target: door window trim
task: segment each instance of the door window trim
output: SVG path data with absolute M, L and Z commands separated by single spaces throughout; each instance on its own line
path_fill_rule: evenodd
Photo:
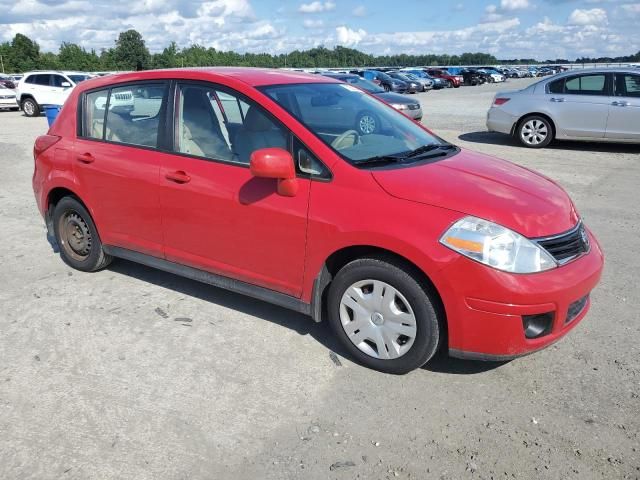
M 164 132 L 166 132 L 167 115 L 169 108 L 171 81 L 167 79 L 148 79 L 115 83 L 105 86 L 88 89 L 82 92 L 77 103 L 76 133 L 76 137 L 83 140 L 141 149 L 146 150 L 172 153 Z M 156 85 L 161 84 L 164 88 L 163 102 L 158 113 L 158 137 L 157 146 L 139 145 L 111 140 L 105 139 L 106 133 L 107 122 L 112 90 L 149 84 Z M 84 113 L 88 94 L 93 93 L 98 91 L 107 91 L 107 102 L 105 106 L 105 113 L 102 138 L 100 139 L 84 135 Z
M 597 97 L 605 97 L 612 96 L 613 89 L 612 72 L 592 72 L 588 73 L 579 73 L 550 81 L 545 84 L 545 93 L 551 95 L 573 95 L 571 96 L 579 95 Z M 603 95 L 598 93 L 594 94 L 581 92 L 579 93 L 570 93 L 565 91 L 566 82 L 580 77 L 591 76 L 596 76 L 602 74 L 605 78 L 604 91 Z M 550 93 L 550 85 L 558 81 L 562 81 L 562 93 Z
M 169 105 L 166 124 L 165 137 L 168 141 L 168 152 L 174 155 L 241 168 L 250 169 L 250 164 L 209 157 L 205 157 L 178 151 L 175 142 L 179 122 L 177 118 L 178 111 L 176 103 L 179 99 L 178 90 L 181 85 L 187 85 L 198 86 L 228 94 L 250 105 L 257 105 L 265 115 L 277 125 L 282 128 L 286 136 L 287 150 L 291 155 L 296 171 L 296 177 L 323 182 L 331 181 L 333 177 L 331 170 L 319 159 L 317 154 L 310 148 L 283 123 L 261 104 L 245 94 L 223 84 L 203 80 L 185 79 L 173 79 L 170 86 Z M 300 171 L 294 150 L 294 137 L 314 156 L 314 158 L 323 165 L 329 175 L 323 176 L 316 176 Z

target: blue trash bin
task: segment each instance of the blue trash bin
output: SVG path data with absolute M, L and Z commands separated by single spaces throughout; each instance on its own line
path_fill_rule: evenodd
M 45 106 L 45 112 L 49 127 L 51 127 L 56 119 L 59 112 L 60 112 L 61 106 L 57 105 L 49 105 Z

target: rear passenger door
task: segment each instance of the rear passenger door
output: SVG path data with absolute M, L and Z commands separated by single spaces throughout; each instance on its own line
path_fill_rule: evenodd
M 546 96 L 548 102 L 547 107 L 555 123 L 557 130 L 556 134 L 557 138 L 567 137 L 591 138 L 595 139 L 604 137 L 606 129 L 610 101 L 609 97 L 611 88 L 611 75 L 606 73 L 590 73 L 561 78 L 548 84 Z
M 611 98 L 611 106 L 607 125 L 606 138 L 624 140 L 640 140 L 640 74 L 628 73 L 615 73 L 614 97 Z
M 74 146 L 73 160 L 74 170 L 83 191 L 81 195 L 89 207 L 96 223 L 103 243 L 161 257 L 163 253 L 159 190 L 159 171 L 163 156 L 167 156 L 165 138 L 161 133 L 165 127 L 168 98 L 168 82 L 150 82 L 128 84 L 90 91 L 83 93 L 78 136 Z
M 299 189 L 294 198 L 277 195 L 275 179 L 254 178 L 249 169 L 250 154 L 257 149 L 271 147 L 291 149 L 291 134 L 285 127 L 261 107 L 248 98 L 223 86 L 197 82 L 179 82 L 175 88 L 174 115 L 174 155 L 162 157 L 160 180 L 162 185 L 160 197 L 166 259 L 294 296 L 301 295 L 304 261 L 310 179 L 298 178 Z

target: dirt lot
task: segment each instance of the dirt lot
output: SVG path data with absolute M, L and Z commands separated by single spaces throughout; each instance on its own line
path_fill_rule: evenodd
M 425 123 L 451 142 L 529 166 L 559 181 L 571 194 L 585 220 L 599 238 L 608 257 L 603 282 L 593 294 L 592 312 L 566 339 L 543 352 L 501 365 L 440 359 L 406 376 L 385 375 L 362 368 L 343 356 L 324 325 L 286 310 L 120 260 L 96 275 L 70 271 L 51 250 L 30 189 L 33 139 L 46 130 L 46 119 L 29 119 L 16 112 L 0 112 L 0 275 L 0 479 L 381 479 L 385 478 L 440 479 L 640 479 L 640 326 L 635 306 L 639 304 L 640 146 L 565 143 L 542 151 L 522 150 L 505 136 L 485 133 L 484 118 L 494 92 L 526 84 L 520 80 L 501 86 L 469 87 L 419 95 L 425 109 Z

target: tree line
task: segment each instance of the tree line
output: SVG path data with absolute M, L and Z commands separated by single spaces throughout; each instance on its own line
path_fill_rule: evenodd
M 58 53 L 42 52 L 37 42 L 22 34 L 16 34 L 12 41 L 0 43 L 0 58 L 5 73 L 16 73 L 39 69 L 57 69 L 87 71 L 137 70 L 159 68 L 210 66 L 246 66 L 278 68 L 283 67 L 301 68 L 340 67 L 468 65 L 519 64 L 541 63 L 535 59 L 522 59 L 500 60 L 490 54 L 478 52 L 458 55 L 437 54 L 411 55 L 406 54 L 377 56 L 339 45 L 332 49 L 318 47 L 303 51 L 295 50 L 286 54 L 252 53 L 240 53 L 232 51 L 223 51 L 199 45 L 180 48 L 172 41 L 162 52 L 151 54 L 141 34 L 135 30 L 129 30 L 119 34 L 114 46 L 100 51 L 88 50 L 74 43 L 62 42 Z M 640 51 L 636 54 L 623 57 L 595 59 L 579 58 L 577 63 L 610 62 L 640 62 Z M 546 63 L 571 63 L 565 59 L 546 60 Z

